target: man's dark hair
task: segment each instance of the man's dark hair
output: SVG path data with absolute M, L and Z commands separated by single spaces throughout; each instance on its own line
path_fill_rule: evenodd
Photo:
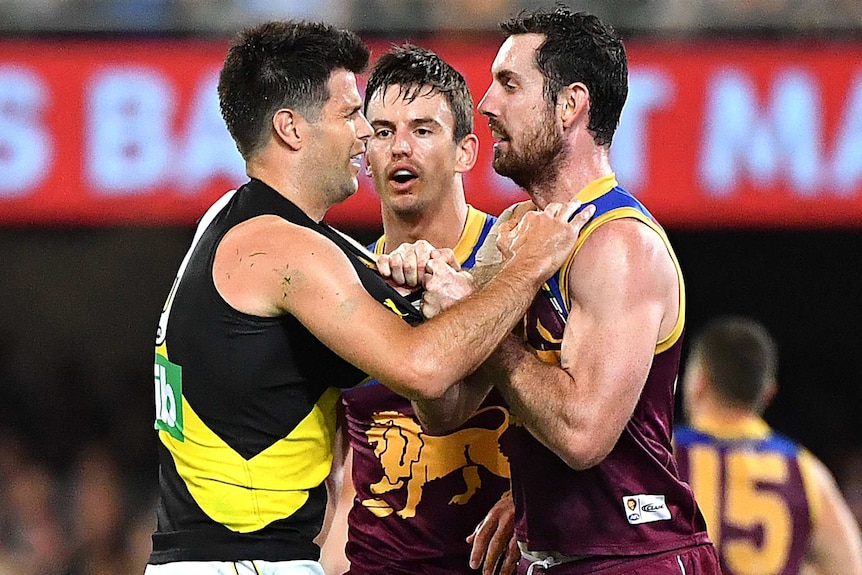
M 536 59 L 538 67 L 544 76 L 544 90 L 545 98 L 551 106 L 555 105 L 562 89 L 575 82 L 582 82 L 590 93 L 590 115 L 588 128 L 594 135 L 595 142 L 600 145 L 610 145 L 628 94 L 628 76 L 627 59 L 623 43 L 612 28 L 595 16 L 580 12 L 573 12 L 561 5 L 552 12 L 544 11 L 524 12 L 500 25 L 508 35 L 529 34 L 545 35 L 545 40 L 538 50 Z
M 454 140 L 458 142 L 473 131 L 473 100 L 465 80 L 461 74 L 431 50 L 408 44 L 395 46 L 388 52 L 380 56 L 373 67 L 366 87 L 365 108 L 366 113 L 369 102 L 378 92 L 383 93 L 391 86 L 399 86 L 400 96 L 409 103 L 419 97 L 429 96 L 437 93 L 444 94 L 454 118 Z
M 323 106 L 330 96 L 328 82 L 332 72 L 340 68 L 356 73 L 364 72 L 368 64 L 369 50 L 359 37 L 353 33 L 324 24 L 296 21 L 275 21 L 265 23 L 242 31 L 231 46 L 220 74 L 218 92 L 222 116 L 242 156 L 247 159 L 265 144 L 271 133 L 271 120 L 276 111 L 282 108 L 292 109 L 312 122 L 318 120 Z
M 694 339 L 692 347 L 692 357 L 699 358 L 709 380 L 711 387 L 717 395 L 733 405 L 760 410 L 765 390 L 774 382 L 777 376 L 778 358 L 777 345 L 765 327 L 752 319 L 735 316 L 729 316 L 713 320 Z

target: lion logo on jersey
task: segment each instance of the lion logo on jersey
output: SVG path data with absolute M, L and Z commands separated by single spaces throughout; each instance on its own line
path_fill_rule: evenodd
M 467 487 L 465 492 L 453 496 L 449 503 L 462 505 L 468 502 L 481 486 L 479 466 L 500 477 L 510 478 L 508 458 L 499 449 L 499 440 L 508 425 L 508 412 L 501 407 L 491 406 L 478 411 L 473 417 L 489 411 L 498 411 L 503 417 L 503 422 L 496 428 L 466 427 L 445 436 L 428 436 L 413 419 L 395 411 L 374 413 L 374 424 L 366 433 L 369 443 L 374 446 L 374 453 L 380 461 L 384 474 L 382 479 L 370 486 L 371 492 L 377 494 L 389 493 L 407 486 L 406 503 L 402 509 L 396 511 L 386 502 L 380 499 L 366 499 L 362 504 L 379 517 L 386 517 L 394 512 L 402 518 L 414 517 L 425 486 L 429 482 L 460 471 Z

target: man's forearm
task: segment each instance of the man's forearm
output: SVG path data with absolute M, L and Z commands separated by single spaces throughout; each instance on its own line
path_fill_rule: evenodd
M 437 385 L 443 386 L 413 399 L 427 399 L 431 397 L 440 397 L 447 389 L 465 376 L 475 371 L 489 356 L 520 320 L 532 302 L 541 284 L 536 277 L 511 266 L 507 266 L 480 290 L 418 327 L 416 331 L 423 332 L 413 353 L 433 361 L 438 372 Z
M 438 435 L 448 433 L 461 425 L 474 414 L 485 399 L 493 386 L 488 380 L 481 377 L 482 368 L 468 376 L 452 387 L 438 399 L 413 401 L 413 408 L 423 427 L 427 432 Z
M 413 330 L 400 347 L 404 369 L 389 386 L 410 399 L 429 399 L 438 398 L 465 376 L 475 371 L 491 354 L 527 311 L 540 287 L 559 267 L 571 251 L 580 230 L 593 213 L 590 206 L 571 217 L 580 204 L 575 201 L 552 206 L 556 209 L 526 214 L 519 224 L 505 235 L 506 261 L 499 272 L 481 289 Z M 426 264 L 426 290 L 438 274 L 443 278 L 451 269 L 443 262 L 430 259 Z
M 557 427 L 554 420 L 558 411 L 557 407 L 563 399 L 551 384 L 559 368 L 544 363 L 527 350 L 522 340 L 514 335 L 509 335 L 482 366 L 481 373 L 494 383 L 506 401 L 512 413 L 518 417 L 522 424 L 534 434 L 537 439 L 553 450 L 553 443 L 558 440 L 553 437 L 553 432 Z M 542 383 L 548 383 L 546 388 Z

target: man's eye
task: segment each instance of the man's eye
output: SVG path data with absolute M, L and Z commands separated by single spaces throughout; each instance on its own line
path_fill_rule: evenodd
M 424 135 L 428 135 L 432 133 L 430 129 L 426 128 L 418 128 L 417 130 L 417 134 L 424 136 Z
M 388 137 L 391 133 L 391 131 L 387 129 L 380 129 L 375 132 L 375 137 L 382 137 L 380 138 Z

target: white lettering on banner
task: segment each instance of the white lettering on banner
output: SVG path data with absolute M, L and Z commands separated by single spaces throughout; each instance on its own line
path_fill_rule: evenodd
M 242 183 L 245 178 L 245 164 L 221 117 L 217 92 L 218 69 L 206 76 L 195 94 L 183 145 L 182 162 L 174 162 L 175 177 L 185 183 L 181 192 L 193 194 L 209 179 L 221 175 L 236 183 Z
M 800 70 L 790 69 L 778 75 L 774 90 L 775 94 L 774 103 L 771 111 L 777 134 L 777 146 L 779 150 L 779 171 L 789 175 L 792 187 L 798 196 L 811 196 L 817 194 L 822 181 L 821 172 L 825 157 L 823 149 L 824 135 L 822 113 L 822 103 L 818 81 L 808 73 Z M 780 162 L 781 158 L 786 158 L 785 162 Z
M 819 93 L 816 81 L 804 72 L 789 69 L 778 74 L 772 88 L 769 108 L 764 111 L 758 105 L 755 87 L 746 75 L 736 70 L 719 73 L 707 88 L 703 151 L 700 161 L 700 172 L 707 190 L 714 196 L 725 197 L 731 195 L 744 176 L 748 176 L 758 185 L 766 187 L 773 186 L 782 178 L 787 178 L 792 189 L 798 196 L 809 196 L 817 193 L 824 159 L 822 148 L 822 124 Z
M 833 166 L 835 185 L 834 193 L 843 196 L 851 194 L 862 185 L 862 71 L 853 83 L 847 98 L 848 103 L 846 112 L 843 117 L 835 148 Z
M 694 186 L 672 217 L 685 218 L 708 212 L 717 199 L 728 198 L 761 206 L 761 195 L 787 200 L 829 199 L 818 219 L 846 209 L 851 212 L 841 218 L 856 217 L 862 197 L 862 67 L 854 63 L 832 74 L 832 57 L 824 54 L 807 65 L 781 55 L 787 52 L 774 50 L 776 64 L 766 71 L 748 57 L 723 61 L 727 66 L 712 67 L 717 58 L 703 57 L 704 74 L 691 79 L 673 56 L 651 56 L 629 70 L 630 93 L 611 149 L 612 163 L 620 182 L 633 193 L 651 193 L 650 204 L 659 213 L 665 208 L 657 186 L 674 176 Z M 194 200 L 245 181 L 244 163 L 221 119 L 216 88 L 219 63 L 214 61 L 186 73 L 175 63 L 154 55 L 99 65 L 84 78 L 24 57 L 21 64 L 0 52 L 0 221 L 50 217 L 75 219 L 82 209 L 107 223 L 133 215 L 123 199 Z M 493 171 L 489 158 L 465 176 L 467 186 L 505 204 L 524 199 L 523 189 Z M 67 110 L 57 98 L 72 91 L 84 103 L 81 109 Z M 366 207 L 377 200 L 368 179 L 363 176 L 362 204 Z M 672 138 L 677 128 L 694 140 L 671 146 L 657 138 Z M 100 212 L 92 209 L 104 198 L 120 200 L 113 209 Z M 100 53 L 88 49 L 84 54 L 100 60 Z M 68 195 L 80 196 L 80 201 L 67 202 Z M 764 221 L 781 223 L 770 213 Z
M 174 160 L 170 136 L 170 124 L 174 107 L 174 99 L 171 87 L 161 75 L 150 70 L 139 68 L 115 68 L 97 74 L 92 80 L 87 98 L 86 139 L 86 175 L 95 191 L 107 195 L 133 195 L 147 191 L 163 181 L 169 161 Z
M 48 103 L 49 90 L 38 75 L 28 70 L 10 66 L 0 68 L 0 198 L 8 199 L 25 195 L 39 186 L 50 171 L 53 152 L 53 143 L 49 133 L 39 122 Z
M 649 116 L 652 111 L 670 106 L 675 96 L 673 80 L 660 70 L 640 68 L 629 72 L 629 96 L 623 109 L 620 123 L 615 135 L 611 151 L 612 160 L 618 180 L 625 183 L 625 188 L 634 193 L 649 181 L 649 165 L 650 151 L 648 147 L 649 141 Z

